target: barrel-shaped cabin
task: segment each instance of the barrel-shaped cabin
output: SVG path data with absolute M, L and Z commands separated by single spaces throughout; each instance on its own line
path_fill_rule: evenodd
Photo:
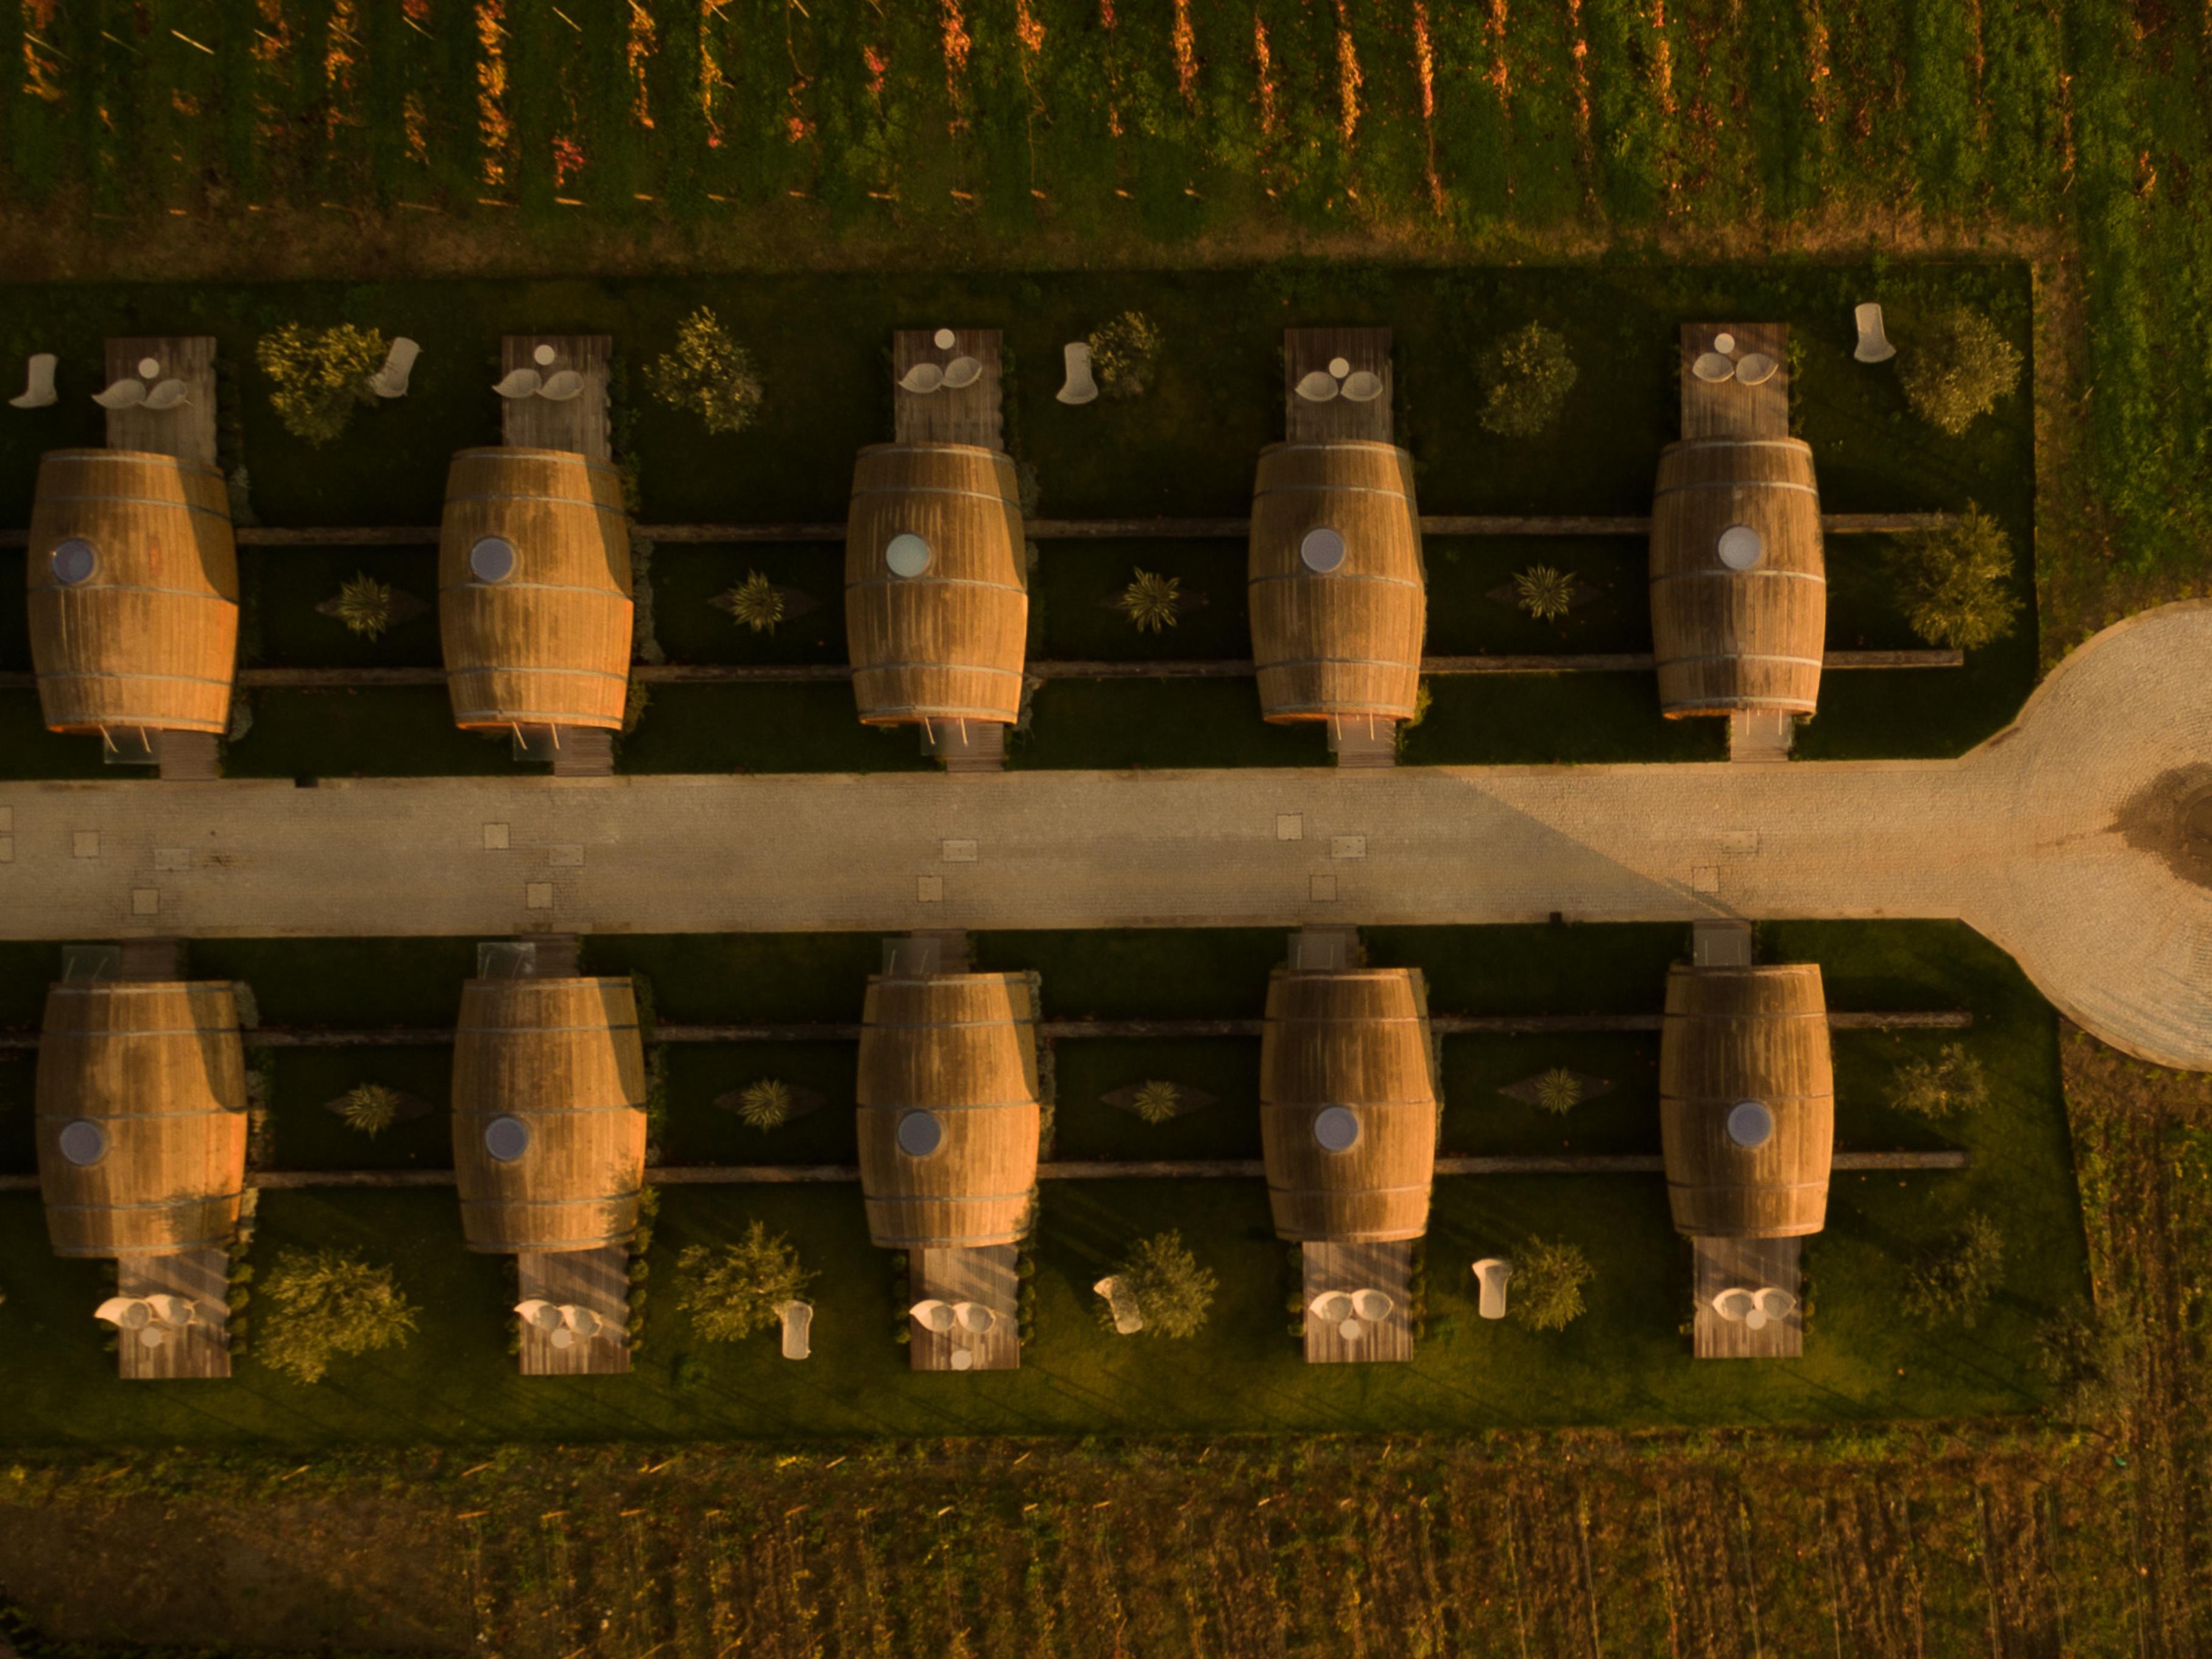
M 903 1250 L 984 1247 L 1017 1243 L 1025 1232 L 1036 1178 L 1041 1127 L 1034 979 L 1018 972 L 872 976 L 865 999 L 856 1092 L 860 1166 L 870 1234 L 878 1246 Z
M 645 1069 L 633 984 L 628 978 L 477 978 L 465 984 L 455 1039 L 453 1094 L 453 1143 L 466 1247 L 486 1253 L 557 1252 L 628 1243 L 636 1226 L 647 1138 Z
M 848 651 L 860 719 L 873 726 L 952 721 L 1012 724 L 1019 716 L 1028 623 L 1026 543 L 1014 466 L 1006 454 L 970 444 L 893 443 L 864 447 L 857 457 L 848 524 L 844 587 Z
M 1263 717 L 1278 724 L 1354 717 L 1407 720 L 1414 714 L 1425 622 L 1425 573 L 1411 456 L 1392 445 L 1370 440 L 1277 443 L 1261 451 L 1255 481 L 1248 558 L 1249 606 Z
M 1678 963 L 1668 978 L 1659 1061 L 1662 1148 L 1674 1224 L 1686 1235 L 1718 1238 L 1779 1238 L 1817 1233 L 1824 1222 L 1833 1143 L 1833 1087 L 1829 1027 L 1820 970 L 1813 963 L 1706 968 Z
M 1678 441 L 1662 451 L 1650 548 L 1650 588 L 1655 654 L 1662 710 L 1669 718 L 1755 711 L 1809 716 L 1816 708 L 1825 647 L 1826 582 L 1819 498 L 1810 445 L 1796 439 L 1718 436 Z
M 125 728 L 222 734 L 228 727 L 238 627 L 240 584 L 226 482 L 221 471 L 165 455 L 119 450 L 84 449 L 51 451 L 41 457 L 28 536 L 27 603 L 32 654 L 45 724 L 57 733 L 94 734 Z
M 445 664 L 455 723 L 462 729 L 491 730 L 545 725 L 619 730 L 628 692 L 634 608 L 629 540 L 619 475 L 612 464 L 564 451 L 491 447 L 459 451 L 451 463 L 439 544 L 439 612 Z
M 1439 1119 L 1424 984 L 1413 969 L 1347 968 L 1310 971 L 1284 967 L 1271 975 L 1263 1028 L 1260 1093 L 1264 1159 L 1276 1232 L 1287 1240 L 1360 1244 L 1416 1238 L 1426 1231 Z
M 228 1244 L 239 1220 L 248 1135 L 245 1065 L 234 990 L 228 981 L 58 984 L 46 1003 L 35 1081 L 35 1126 L 40 1178 L 53 1248 L 63 1256 L 141 1258 Z

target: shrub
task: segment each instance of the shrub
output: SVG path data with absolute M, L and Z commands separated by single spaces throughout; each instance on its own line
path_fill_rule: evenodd
M 1138 568 L 1131 583 L 1116 602 L 1118 607 L 1139 632 L 1158 632 L 1177 625 L 1180 603 L 1179 578 L 1148 572 Z
M 791 1086 L 777 1079 L 763 1079 L 748 1085 L 739 1093 L 736 1113 L 745 1124 L 765 1132 L 781 1126 L 790 1119 L 795 1103 Z
M 2021 604 L 2010 585 L 2014 561 L 2012 547 L 2001 524 L 1971 504 L 1966 512 L 1937 530 L 1900 542 L 1890 564 L 1901 608 L 1916 633 L 1929 644 L 1956 650 L 1977 650 L 2011 633 Z
M 1536 1081 L 1537 1104 L 1546 1111 L 1564 1116 L 1583 1100 L 1584 1090 L 1581 1079 L 1572 1071 L 1564 1068 L 1554 1068 L 1542 1074 Z
M 362 572 L 343 583 L 332 610 L 349 631 L 374 641 L 392 626 L 394 617 L 393 591 L 391 586 Z
M 365 1082 L 349 1091 L 340 1100 L 337 1114 L 348 1126 L 372 1138 L 394 1124 L 398 1118 L 403 1099 L 398 1092 L 382 1085 Z
M 1539 621 L 1565 618 L 1575 598 L 1573 575 L 1540 563 L 1516 575 L 1514 581 L 1517 607 Z
M 1163 339 L 1154 324 L 1142 312 L 1130 311 L 1115 317 L 1088 337 L 1095 376 L 1104 396 L 1113 398 L 1133 398 L 1148 391 Z
M 1183 1338 L 1195 1335 L 1203 1328 L 1219 1285 L 1216 1275 L 1200 1266 L 1177 1232 L 1171 1230 L 1139 1241 L 1125 1261 L 1113 1269 L 1127 1293 L 1134 1299 L 1144 1321 L 1144 1334 L 1162 1338 Z M 1101 1303 L 1100 1314 L 1110 1326 L 1110 1311 Z
M 2022 356 L 1984 314 L 1960 306 L 1939 316 L 1923 339 L 1911 342 L 1899 358 L 1899 373 L 1908 403 L 1918 415 L 1942 431 L 1954 436 L 1966 432 L 1977 416 L 1991 411 L 1999 399 L 2015 391 L 2022 373 Z
M 375 330 L 345 324 L 316 330 L 294 322 L 259 338 L 256 354 L 260 368 L 274 384 L 270 403 L 289 433 L 317 447 L 332 442 L 342 434 L 356 406 L 373 403 L 376 397 L 368 383 L 382 366 L 388 342 Z
M 715 602 L 738 622 L 757 633 L 771 633 L 786 616 L 785 596 L 773 585 L 763 572 L 753 571 L 738 585 L 727 590 Z
M 320 1381 L 334 1358 L 404 1346 L 416 1329 L 416 1310 L 398 1290 L 392 1268 L 372 1266 L 352 1252 L 327 1248 L 313 1252 L 289 1248 L 281 1251 L 258 1287 L 262 1307 L 258 1338 L 260 1359 L 270 1368 L 305 1384 Z
M 1947 1044 L 1935 1059 L 1912 1058 L 1897 1068 L 1890 1102 L 1898 1109 L 1930 1118 L 1946 1118 L 1961 1111 L 1974 1111 L 1986 1104 L 1988 1098 L 1987 1079 L 1982 1065 L 1960 1043 Z
M 1509 438 L 1536 437 L 1556 422 L 1579 375 L 1563 334 L 1533 322 L 1517 332 L 1500 338 L 1483 357 L 1479 371 L 1486 397 L 1479 421 L 1486 431 Z
M 726 1246 L 690 1245 L 679 1255 L 678 1267 L 685 1282 L 677 1302 L 691 1317 L 699 1336 L 707 1341 L 732 1341 L 780 1325 L 783 1304 L 804 1299 L 815 1275 L 803 1267 L 796 1251 L 783 1235 L 769 1236 L 763 1222 L 755 1219 L 740 1243 Z
M 1545 1331 L 1563 1329 L 1586 1310 L 1582 1290 L 1595 1275 L 1583 1250 L 1571 1244 L 1532 1238 L 1513 1259 L 1509 1305 L 1511 1316 L 1533 1330 Z
M 1142 1122 L 1156 1125 L 1170 1121 L 1178 1114 L 1182 1105 L 1182 1093 L 1174 1083 L 1160 1081 L 1150 1081 L 1139 1086 L 1133 1100 L 1133 1112 Z
M 1949 1320 L 1970 1329 L 2002 1280 L 2004 1253 L 2003 1238 L 1995 1223 L 1983 1213 L 1971 1214 L 1964 1228 L 1928 1250 L 1910 1269 L 1902 1305 L 1906 1312 L 1932 1324 Z
M 703 306 L 679 324 L 675 351 L 655 359 L 647 368 L 647 379 L 654 396 L 664 403 L 699 415 L 710 433 L 737 433 L 754 422 L 763 399 L 763 386 L 753 370 L 750 355 L 709 309 Z

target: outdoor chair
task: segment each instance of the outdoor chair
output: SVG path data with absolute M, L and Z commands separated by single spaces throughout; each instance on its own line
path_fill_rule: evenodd
M 148 409 L 161 411 L 173 409 L 189 402 L 189 388 L 185 381 L 176 378 L 168 378 L 156 382 L 145 395 L 143 405 Z
M 562 370 L 546 377 L 536 395 L 550 401 L 562 402 L 574 400 L 582 393 L 585 384 L 583 376 L 574 370 Z
M 9 400 L 11 406 L 26 409 L 46 407 L 57 403 L 55 379 L 58 358 L 54 354 L 41 353 L 30 355 L 27 360 L 27 385 L 24 392 Z
M 782 1304 L 778 1311 L 781 1320 L 781 1354 L 787 1360 L 805 1360 L 811 1354 L 811 1325 L 813 1311 L 811 1304 L 794 1299 Z
M 1374 401 L 1382 394 L 1384 384 L 1382 377 L 1368 371 L 1361 370 L 1349 374 L 1341 384 L 1340 395 L 1348 401 L 1363 403 Z
M 536 396 L 544 379 L 536 369 L 523 368 L 512 371 L 494 385 L 493 390 L 504 399 L 517 400 Z
M 1511 1262 L 1499 1258 L 1484 1258 L 1473 1263 L 1473 1270 L 1479 1285 L 1478 1314 L 1484 1319 L 1497 1320 L 1505 1318 L 1508 1301 L 1507 1288 L 1512 1272 Z
M 1364 1322 L 1378 1323 L 1389 1317 L 1395 1307 L 1395 1299 L 1384 1293 L 1372 1288 L 1356 1291 L 1352 1293 L 1353 1313 Z
M 516 1305 L 514 1311 L 528 1328 L 542 1332 L 548 1332 L 562 1325 L 561 1310 L 555 1305 L 543 1299 L 528 1299 Z
M 1797 1299 L 1790 1293 L 1771 1287 L 1760 1288 L 1753 1294 L 1756 1310 L 1771 1321 L 1786 1318 L 1797 1306 Z
M 1310 1304 L 1310 1310 L 1314 1316 L 1328 1323 L 1339 1323 L 1355 1317 L 1352 1299 L 1349 1294 L 1340 1292 L 1323 1292 L 1314 1297 Z
M 911 393 L 924 395 L 935 392 L 944 384 L 945 370 L 936 364 L 922 363 L 912 366 L 898 383 L 900 389 Z
M 422 349 L 418 343 L 405 336 L 392 340 L 384 366 L 369 380 L 369 388 L 378 398 L 394 399 L 406 396 L 412 368 Z
M 1778 366 L 1774 358 L 1762 353 L 1746 353 L 1736 363 L 1735 372 L 1737 382 L 1747 386 L 1758 386 L 1771 379 L 1777 371 Z
M 996 1313 L 988 1306 L 972 1302 L 962 1302 L 953 1305 L 952 1311 L 958 1324 L 963 1330 L 976 1335 L 988 1335 L 998 1323 Z
M 1063 346 L 1065 383 L 1056 395 L 1057 401 L 1072 405 L 1085 404 L 1098 398 L 1099 391 L 1093 375 L 1091 348 L 1085 342 L 1073 342 Z
M 1135 1300 L 1128 1294 L 1118 1276 L 1109 1276 L 1096 1282 L 1093 1287 L 1095 1293 L 1106 1299 L 1118 1335 L 1132 1335 L 1144 1329 L 1144 1321 Z
M 1716 1294 L 1712 1300 L 1713 1310 L 1719 1317 L 1730 1323 L 1745 1323 L 1755 1310 L 1755 1301 L 1751 1291 L 1741 1288 L 1728 1288 Z
M 1713 384 L 1723 383 L 1734 377 L 1736 372 L 1735 365 L 1729 358 L 1717 351 L 1709 351 L 1700 354 L 1692 364 L 1692 373 L 1700 380 Z
M 1307 401 L 1319 403 L 1328 401 L 1339 396 L 1339 385 L 1336 378 L 1321 369 L 1309 372 L 1300 379 L 1295 389 L 1297 396 Z
M 951 1329 L 955 1321 L 954 1309 L 940 1299 L 927 1299 L 913 1305 L 909 1311 L 911 1317 L 926 1331 L 934 1334 L 943 1334 Z
M 588 1339 L 600 1335 L 605 1330 L 606 1323 L 603 1317 L 592 1309 L 574 1305 L 562 1305 L 560 1310 L 564 1324 L 580 1338 Z
M 143 1299 L 117 1296 L 105 1299 L 94 1311 L 94 1317 L 124 1330 L 142 1329 L 152 1320 L 152 1310 Z
M 982 377 L 983 367 L 979 360 L 963 355 L 956 358 L 945 366 L 941 384 L 946 390 L 959 390 L 973 384 Z
M 146 401 L 149 389 L 143 381 L 134 378 L 126 378 L 113 383 L 99 392 L 93 394 L 93 400 L 105 409 L 119 409 L 137 407 Z
M 1857 342 L 1854 354 L 1857 361 L 1872 364 L 1887 360 L 1896 355 L 1896 348 L 1887 337 L 1882 307 L 1879 303 L 1864 303 L 1855 307 Z

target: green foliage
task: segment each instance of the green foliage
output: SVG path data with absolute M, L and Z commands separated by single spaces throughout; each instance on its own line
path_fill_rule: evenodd
M 1536 1081 L 1537 1105 L 1546 1111 L 1559 1115 L 1565 1115 L 1584 1099 L 1584 1087 L 1579 1076 L 1566 1068 L 1553 1068 L 1542 1074 Z
M 1537 1332 L 1563 1329 L 1586 1310 L 1582 1289 L 1594 1280 L 1595 1271 L 1581 1248 L 1569 1243 L 1533 1238 L 1514 1256 L 1509 1292 L 1509 1315 Z
M 1573 575 L 1540 563 L 1515 575 L 1514 584 L 1519 608 L 1539 622 L 1565 618 L 1576 597 Z
M 355 1252 L 327 1248 L 311 1252 L 289 1247 L 281 1251 L 259 1283 L 260 1317 L 258 1353 L 264 1365 L 303 1384 L 319 1382 L 334 1359 L 404 1346 L 416 1328 L 417 1310 L 398 1290 L 393 1268 L 370 1265 Z
M 786 598 L 763 572 L 757 570 L 749 572 L 743 582 L 723 593 L 714 602 L 729 612 L 737 621 L 756 633 L 771 633 L 786 615 Z
M 385 360 L 389 343 L 378 331 L 348 324 L 317 330 L 293 322 L 260 337 L 256 357 L 264 375 L 272 382 L 270 402 L 289 433 L 315 446 L 328 445 L 342 435 L 356 407 L 373 403 L 376 397 L 369 384 Z
M 763 1131 L 774 1129 L 790 1121 L 795 1100 L 790 1086 L 779 1079 L 763 1079 L 750 1084 L 739 1092 L 736 1115 L 749 1126 Z
M 1899 378 L 1907 400 L 1916 412 L 1943 433 L 1963 434 L 1978 415 L 1990 412 L 2019 385 L 2023 365 L 2021 355 L 1986 315 L 1964 306 L 1943 312 L 1925 334 L 1903 342 L 1898 360 Z
M 2005 1250 L 2002 1234 L 1990 1216 L 1976 1211 L 1961 1229 L 1924 1251 L 1908 1270 L 1907 1287 L 1901 1303 L 1905 1312 L 1931 1325 L 1948 1322 L 1971 1329 L 2002 1281 Z
M 783 1304 L 805 1299 L 815 1275 L 804 1268 L 798 1254 L 784 1235 L 769 1236 L 763 1221 L 756 1219 L 739 1244 L 716 1247 L 699 1244 L 685 1247 L 677 1266 L 684 1281 L 677 1305 L 690 1315 L 698 1335 L 706 1341 L 728 1341 L 780 1326 Z
M 1177 625 L 1180 605 L 1180 579 L 1137 569 L 1133 580 L 1115 603 L 1139 632 L 1158 632 Z
M 1110 398 L 1134 398 L 1149 390 L 1163 341 L 1159 331 L 1144 313 L 1131 310 L 1114 318 L 1088 336 L 1094 373 L 1103 395 Z
M 1162 1081 L 1149 1081 L 1139 1087 L 1134 1097 L 1133 1110 L 1138 1118 L 1149 1124 L 1160 1124 L 1172 1120 L 1181 1111 L 1182 1093 L 1174 1083 Z
M 1987 1077 L 1982 1064 L 1961 1042 L 1947 1044 L 1935 1059 L 1914 1058 L 1899 1066 L 1892 1086 L 1891 1102 L 1898 1109 L 1932 1119 L 1948 1118 L 1958 1113 L 1976 1111 L 1986 1105 L 1990 1095 Z
M 393 618 L 393 591 L 391 585 L 362 573 L 344 581 L 334 606 L 336 615 L 350 632 L 373 640 L 380 637 L 391 627 Z
M 661 403 L 699 415 L 710 433 L 734 434 L 751 425 L 759 414 L 765 389 L 753 370 L 750 354 L 708 307 L 702 307 L 679 324 L 675 351 L 655 359 L 647 368 L 647 380 L 653 394 Z
M 1196 1335 L 1204 1327 L 1218 1288 L 1218 1276 L 1200 1265 L 1176 1229 L 1140 1239 L 1126 1260 L 1113 1269 L 1126 1293 L 1133 1299 L 1144 1321 L 1144 1335 L 1176 1340 Z M 1110 1325 L 1111 1315 L 1101 1304 L 1102 1313 Z
M 1518 331 L 1499 338 L 1482 358 L 1479 375 L 1486 399 L 1479 421 L 1483 429 L 1500 436 L 1525 439 L 1537 437 L 1557 422 L 1579 373 L 1564 335 L 1541 324 L 1532 323 Z
M 402 1101 L 398 1092 L 376 1083 L 363 1083 L 349 1091 L 341 1099 L 338 1115 L 348 1126 L 372 1138 L 397 1123 Z
M 1901 607 L 1917 636 L 1932 645 L 1959 650 L 1978 650 L 2011 634 L 2021 609 L 2021 601 L 2012 589 L 2013 549 L 2002 525 L 1973 504 L 1942 528 L 1899 542 L 1891 566 Z

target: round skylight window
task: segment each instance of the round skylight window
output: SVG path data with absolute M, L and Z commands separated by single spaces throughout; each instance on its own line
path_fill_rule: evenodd
M 1315 1141 L 1323 1150 L 1332 1153 L 1342 1153 L 1350 1149 L 1359 1139 L 1360 1125 L 1357 1115 L 1348 1108 L 1340 1105 L 1326 1107 L 1316 1115 L 1312 1123 Z
M 520 1118 L 511 1116 L 501 1116 L 492 1119 L 486 1126 L 483 1134 L 485 1149 L 495 1161 L 511 1163 L 521 1158 L 528 1147 L 531 1137 L 529 1126 Z
M 88 1166 L 99 1163 L 107 1149 L 107 1135 L 97 1123 L 81 1118 L 64 1124 L 58 1135 L 58 1148 L 64 1159 L 73 1166 Z
M 1739 572 L 1747 571 L 1760 564 L 1764 552 L 1763 539 L 1756 530 L 1744 524 L 1733 524 L 1723 530 L 1717 540 L 1717 553 L 1721 563 L 1729 570 Z
M 902 1115 L 896 1124 L 896 1137 L 900 1149 L 909 1156 L 918 1158 L 926 1157 L 935 1152 L 942 1143 L 944 1134 L 942 1123 L 933 1113 L 927 1111 L 914 1111 Z
M 78 585 L 89 579 L 96 568 L 97 556 L 92 543 L 82 537 L 71 536 L 64 539 L 55 546 L 50 556 L 50 567 L 57 581 L 65 586 Z
M 911 532 L 902 532 L 892 536 L 885 546 L 884 562 L 894 574 L 902 578 L 912 578 L 921 575 L 932 563 L 933 550 L 925 537 Z
M 1301 539 L 1298 550 L 1301 560 L 1309 569 L 1320 573 L 1333 572 L 1342 564 L 1346 553 L 1344 540 L 1340 532 L 1331 527 L 1319 526 L 1308 530 Z
M 1761 1101 L 1745 1099 L 1730 1107 L 1726 1121 L 1726 1129 L 1729 1140 L 1738 1147 L 1747 1150 L 1756 1149 L 1771 1139 L 1774 1129 L 1774 1120 L 1770 1109 Z
M 472 575 L 480 582 L 495 583 L 505 580 L 513 574 L 517 564 L 517 552 L 513 543 L 503 536 L 488 536 L 477 540 L 469 552 L 469 565 Z

